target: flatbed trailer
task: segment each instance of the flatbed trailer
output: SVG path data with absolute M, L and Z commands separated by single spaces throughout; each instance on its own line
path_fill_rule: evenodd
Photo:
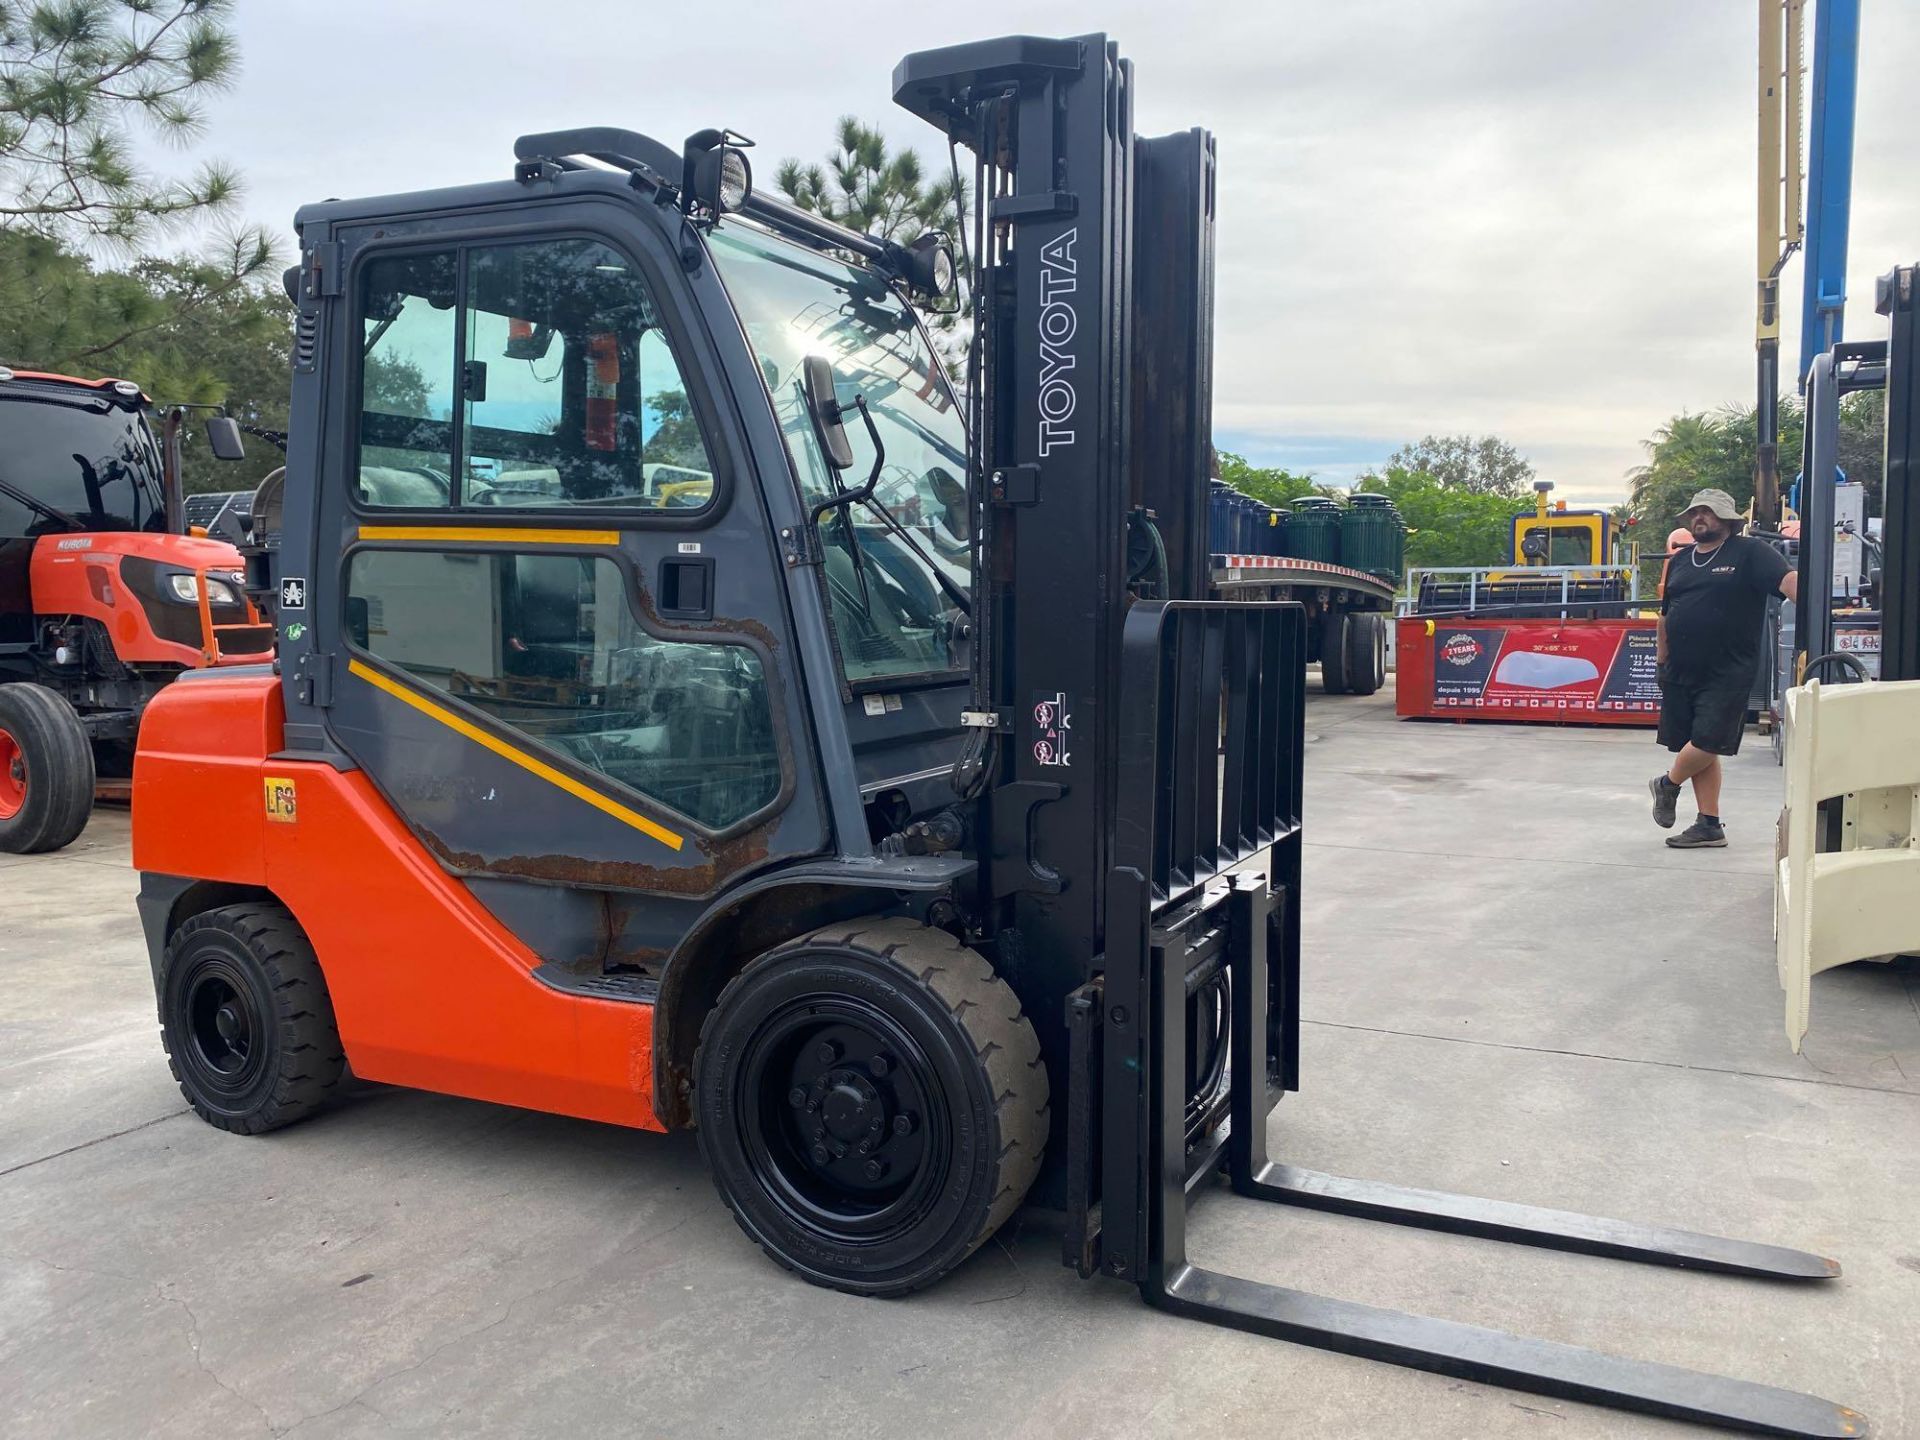
M 1325 562 L 1292 557 L 1255 554 L 1215 554 L 1210 557 L 1208 584 L 1211 598 L 1244 602 L 1278 600 L 1299 602 L 1307 609 L 1308 663 L 1320 662 L 1323 686 L 1328 692 L 1370 696 L 1385 683 L 1387 626 L 1396 596 L 1396 585 L 1377 574 Z

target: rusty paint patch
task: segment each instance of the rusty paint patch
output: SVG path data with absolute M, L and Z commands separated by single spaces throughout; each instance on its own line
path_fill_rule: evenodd
M 456 873 L 502 876 L 584 888 L 632 890 L 702 899 L 714 893 L 723 880 L 767 860 L 771 835 L 777 821 L 772 821 L 728 840 L 706 841 L 692 836 L 692 845 L 700 852 L 701 860 L 693 865 L 662 867 L 627 861 L 586 859 L 567 855 L 512 855 L 494 858 L 475 852 L 454 849 L 428 830 L 420 829 L 422 841 L 445 866 Z

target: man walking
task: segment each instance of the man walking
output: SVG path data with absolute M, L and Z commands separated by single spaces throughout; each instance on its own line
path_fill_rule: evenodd
M 1662 703 L 1657 741 L 1676 756 L 1668 771 L 1649 782 L 1655 823 L 1665 829 L 1675 825 L 1678 796 L 1691 779 L 1699 815 L 1693 826 L 1665 841 L 1672 848 L 1725 847 L 1726 839 L 1720 816 L 1721 757 L 1736 755 L 1743 734 L 1747 704 L 1756 673 L 1768 599 L 1776 593 L 1796 599 L 1798 575 L 1772 547 L 1738 533 L 1744 523 L 1729 494 L 1717 488 L 1698 491 L 1680 518 L 1695 543 L 1669 560 L 1656 639 Z

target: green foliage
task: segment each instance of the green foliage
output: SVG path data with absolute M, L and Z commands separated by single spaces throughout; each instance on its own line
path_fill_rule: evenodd
M 162 173 L 135 156 L 141 132 L 176 144 L 192 140 L 204 125 L 204 98 L 232 82 L 239 58 L 230 28 L 233 0 L 0 0 L 0 364 L 92 376 L 134 379 L 161 402 L 232 403 L 244 419 L 284 429 L 290 309 L 278 293 L 257 283 L 273 264 L 273 246 L 263 230 L 236 230 L 200 259 L 139 258 L 124 268 L 100 268 L 88 252 L 136 254 L 184 224 L 227 216 L 241 191 L 232 169 L 209 161 L 184 177 Z M 277 463 L 277 451 L 256 442 L 246 463 L 213 468 L 195 426 L 189 433 L 186 466 L 189 488 L 243 488 Z
M 1257 468 L 1241 456 L 1228 452 L 1219 452 L 1217 477 L 1242 493 L 1272 506 L 1282 506 L 1306 495 L 1338 496 L 1343 492 L 1318 482 L 1309 474 L 1299 474 L 1280 468 Z
M 152 173 L 136 158 L 133 137 L 136 124 L 170 142 L 190 139 L 203 127 L 203 97 L 230 84 L 237 70 L 238 50 L 228 25 L 233 0 L 0 0 L 0 227 L 30 229 L 52 237 L 101 239 L 129 247 L 145 242 L 159 229 L 188 218 L 229 210 L 240 190 L 236 173 L 221 164 L 205 163 L 185 179 Z
M 1534 467 L 1509 443 L 1496 436 L 1429 435 L 1392 453 L 1387 462 L 1389 469 L 1427 475 L 1450 490 L 1525 498 L 1535 477 Z
M 1453 480 L 1391 462 L 1383 470 L 1362 476 L 1353 489 L 1390 497 L 1409 528 L 1406 557 L 1409 567 L 1497 565 L 1505 561 L 1512 515 L 1528 507 L 1512 494 L 1473 487 L 1484 475 L 1467 474 L 1463 480 Z M 1218 477 L 1242 492 L 1271 505 L 1286 505 L 1311 494 L 1343 500 L 1348 492 L 1307 475 L 1276 468 L 1258 468 L 1236 454 L 1223 452 L 1218 455 Z M 1493 448 L 1488 454 L 1513 453 L 1506 443 L 1487 437 Z M 1437 444 L 1432 436 L 1418 446 L 1403 447 L 1402 454 Z
M 257 249 L 236 249 L 214 261 L 148 259 L 125 271 L 99 270 L 86 257 L 33 232 L 0 230 L 0 364 L 94 377 L 106 375 L 134 380 L 160 404 L 225 404 L 241 420 L 275 430 L 286 429 L 292 308 L 277 288 L 266 288 L 249 278 L 261 260 Z M 208 456 L 198 425 L 190 425 L 184 450 L 186 489 L 247 489 L 280 463 L 278 451 L 264 441 L 250 440 L 246 462 L 222 464 Z
M 712 469 L 712 463 L 689 398 L 683 389 L 658 390 L 649 397 L 648 405 L 651 415 L 645 446 L 645 460 L 649 463 L 665 463 L 702 471 Z
M 1355 486 L 1356 491 L 1388 495 L 1408 526 L 1407 559 L 1408 567 L 1487 566 L 1502 564 L 1508 557 L 1512 516 L 1528 507 L 1513 494 L 1495 490 L 1478 489 L 1391 462 L 1384 471 L 1364 476 Z
M 953 176 L 929 181 L 914 150 L 893 151 L 879 130 L 846 115 L 838 121 L 835 144 L 824 165 L 785 158 L 776 170 L 775 183 L 802 209 L 822 215 L 853 230 L 907 242 L 928 229 L 959 230 L 966 201 L 964 182 L 957 183 Z
M 1729 406 L 1706 414 L 1682 413 L 1673 417 L 1642 443 L 1649 460 L 1629 473 L 1632 515 L 1662 541 L 1695 491 L 1708 487 L 1726 490 L 1743 510 L 1751 503 L 1758 442 L 1756 407 Z M 1869 514 L 1880 512 L 1884 439 L 1884 396 L 1876 391 L 1846 396 L 1841 403 L 1838 454 L 1842 470 L 1865 486 Z M 1800 401 L 1791 398 L 1780 401 L 1778 420 L 1783 489 L 1791 485 L 1801 466 L 1804 416 Z

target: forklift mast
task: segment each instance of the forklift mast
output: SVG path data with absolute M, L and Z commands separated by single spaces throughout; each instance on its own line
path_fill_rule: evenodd
M 1882 617 L 1880 673 L 1881 680 L 1920 680 L 1920 452 L 1920 433 L 1916 433 L 1916 416 L 1920 414 L 1920 341 L 1915 332 L 1920 300 L 1915 294 L 1920 267 L 1900 266 L 1878 281 L 1876 305 L 1889 324 L 1885 373 L 1886 401 L 1881 579 L 1877 598 Z

